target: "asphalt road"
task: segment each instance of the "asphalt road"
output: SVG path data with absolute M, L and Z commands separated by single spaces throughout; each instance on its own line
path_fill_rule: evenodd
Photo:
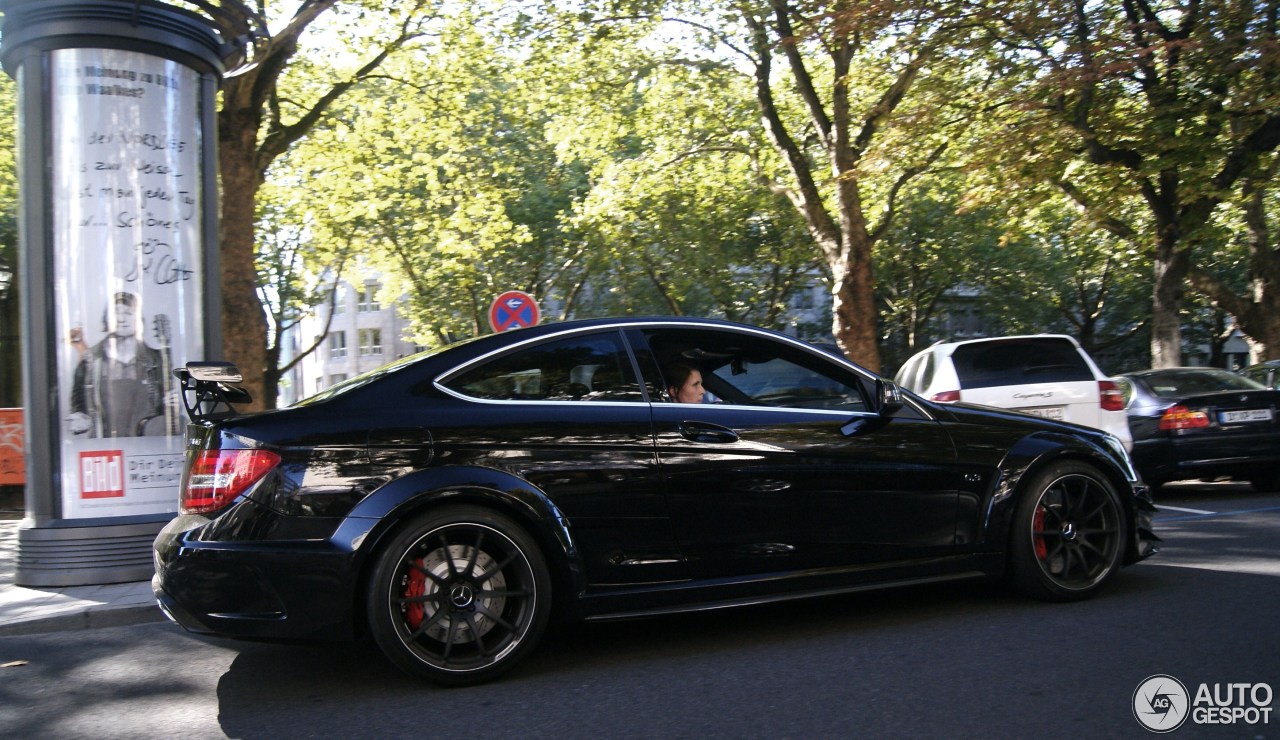
M 1280 692 L 1280 495 L 1256 495 L 1243 486 L 1172 486 L 1162 497 L 1158 531 L 1166 541 L 1159 556 L 1126 570 L 1101 597 L 1081 604 L 1057 605 L 1029 601 L 988 583 L 950 584 L 636 622 L 581 626 L 552 636 L 533 657 L 497 684 L 461 689 L 439 689 L 401 676 L 370 647 L 241 643 L 195 637 L 165 623 L 0 639 L 0 738 L 259 738 L 465 735 L 484 738 L 1083 737 L 1152 738 L 1133 716 L 1137 686 L 1155 673 L 1174 676 L 1195 693 L 1199 684 L 1229 692 L 1229 683 L 1266 684 Z M 1204 725 L 1189 721 L 1167 737 L 1280 738 L 1280 716 L 1264 724 Z

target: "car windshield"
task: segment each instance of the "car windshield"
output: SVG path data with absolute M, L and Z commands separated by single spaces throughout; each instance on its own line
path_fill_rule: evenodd
M 1205 393 L 1236 390 L 1249 390 L 1266 389 L 1264 385 L 1248 378 L 1222 370 L 1206 369 L 1178 369 L 1145 374 L 1142 379 L 1154 395 L 1163 398 L 1174 398 Z
M 1066 339 L 1050 337 L 1001 340 L 960 345 L 953 353 L 953 362 L 962 389 L 967 389 L 1036 383 L 1089 381 L 1094 379 L 1092 372 L 1074 345 Z

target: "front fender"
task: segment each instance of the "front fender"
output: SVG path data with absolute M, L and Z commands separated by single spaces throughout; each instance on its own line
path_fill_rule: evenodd
M 1050 431 L 1038 431 L 1022 438 L 1012 446 L 998 465 L 999 473 L 987 504 L 983 530 L 990 543 L 1006 548 L 1014 508 L 1024 481 L 1052 463 L 1063 460 L 1077 460 L 1095 465 L 1111 482 L 1119 494 L 1131 524 L 1138 516 L 1138 482 L 1131 464 L 1116 459 L 1115 453 L 1107 448 L 1104 443 L 1087 437 Z

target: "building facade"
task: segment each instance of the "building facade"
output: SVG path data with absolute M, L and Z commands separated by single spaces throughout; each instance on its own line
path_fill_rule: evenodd
M 384 303 L 379 299 L 380 285 L 376 278 L 358 283 L 343 281 L 338 284 L 331 309 L 329 305 L 318 306 L 313 314 L 300 322 L 297 333 L 285 343 L 295 355 L 301 346 L 309 346 L 329 328 L 317 350 L 306 357 L 291 371 L 281 386 L 280 405 L 288 405 L 342 381 L 424 349 L 405 339 L 407 324 L 398 310 L 400 301 Z

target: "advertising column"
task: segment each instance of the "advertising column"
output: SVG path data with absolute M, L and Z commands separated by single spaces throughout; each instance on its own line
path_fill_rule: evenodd
M 201 242 L 199 135 L 187 123 L 198 120 L 198 97 L 185 91 L 199 90 L 198 74 L 178 63 L 136 52 L 99 49 L 64 49 L 51 52 L 52 208 L 56 336 L 62 339 L 57 351 L 62 429 L 60 498 L 63 518 L 175 513 L 182 460 L 184 418 L 171 371 L 175 364 L 204 357 L 201 283 L 197 279 Z
M 42 2 L 4 2 L 4 68 L 18 79 L 22 263 L 26 301 L 23 328 L 26 416 L 28 421 L 27 516 L 20 527 L 16 582 L 25 585 L 75 585 L 145 579 L 151 575 L 150 541 L 177 511 L 185 421 L 171 369 L 205 357 L 217 334 L 212 268 L 216 201 L 213 175 L 213 94 L 221 71 L 219 39 L 203 17 L 156 2 Z

